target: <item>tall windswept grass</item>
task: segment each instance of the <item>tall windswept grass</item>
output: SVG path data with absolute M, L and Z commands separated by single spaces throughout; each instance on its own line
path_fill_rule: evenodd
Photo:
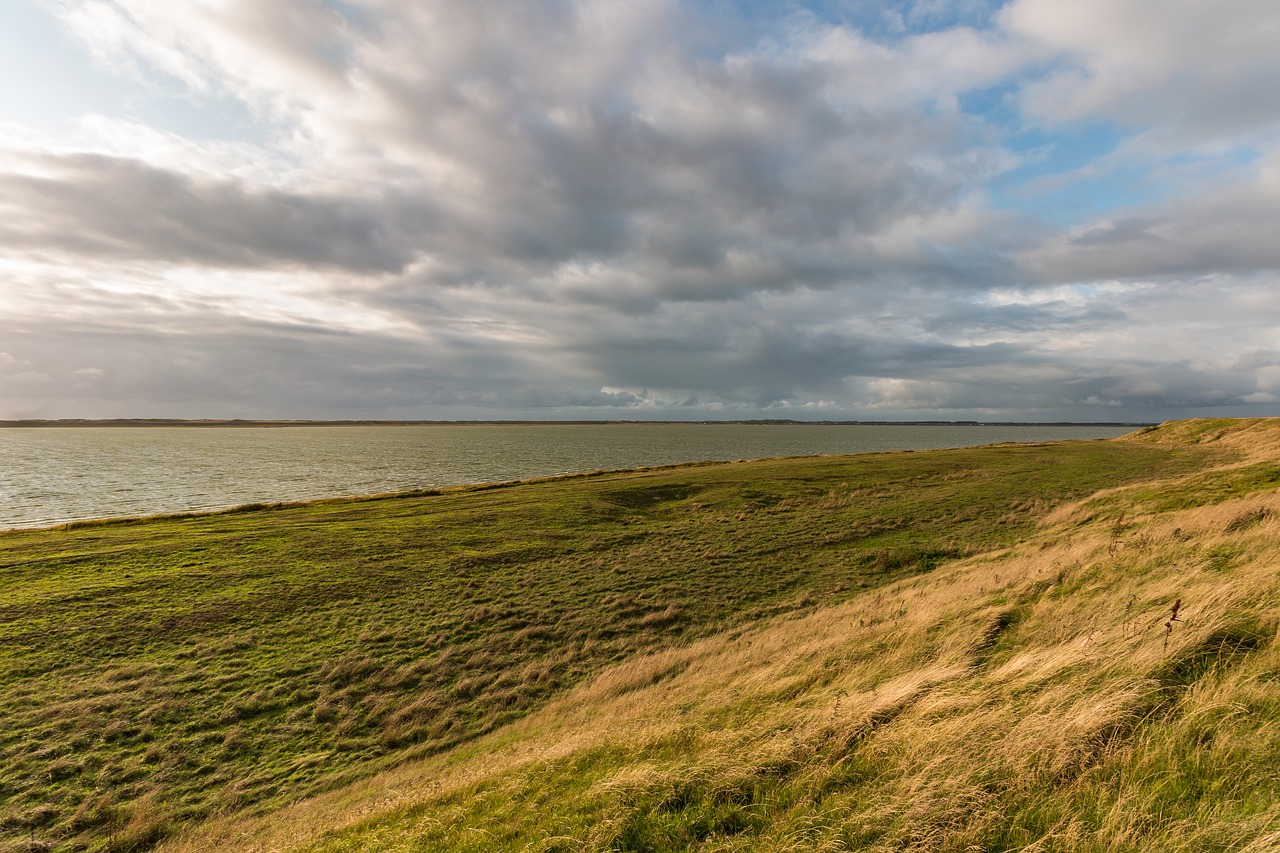
M 1058 513 L 1017 547 L 961 559 L 803 615 L 785 615 L 620 663 L 537 713 L 460 751 L 401 768 L 280 812 L 267 821 L 209 825 L 181 851 L 209 843 L 245 850 L 772 850 L 1072 850 L 1272 850 L 1280 841 L 1280 642 L 1280 511 L 1280 494 L 1261 491 L 1178 510 L 1152 509 L 1137 488 L 1106 495 L 1107 513 L 1088 500 Z M 1160 486 L 1167 495 L 1181 488 L 1176 478 Z M 1233 556 L 1225 566 L 1215 559 L 1226 548 Z

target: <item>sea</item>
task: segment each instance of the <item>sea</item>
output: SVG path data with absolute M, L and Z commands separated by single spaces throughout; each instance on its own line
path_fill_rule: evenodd
M 250 503 L 288 502 L 681 463 L 965 447 L 1007 442 L 1033 442 L 1111 438 L 1133 431 L 1136 427 L 1095 425 L 627 423 L 343 425 L 200 427 L 49 427 L 0 429 L 0 529 L 54 526 L 72 521 L 223 509 Z

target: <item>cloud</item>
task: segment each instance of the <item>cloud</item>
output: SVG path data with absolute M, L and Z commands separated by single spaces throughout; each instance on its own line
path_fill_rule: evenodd
M 951 215 L 977 180 L 999 166 L 995 148 L 984 160 L 976 126 L 954 116 L 928 115 L 884 92 L 882 84 L 918 62 L 846 35 L 834 60 L 831 34 L 776 55 L 749 44 L 714 61 L 692 54 L 677 34 L 690 20 L 681 8 L 665 3 L 512 4 L 481 8 L 445 4 L 375 10 L 382 25 L 364 31 L 317 7 L 309 26 L 290 26 L 303 7 L 293 2 L 267 14 L 256 4 L 198 5 L 194 16 L 179 15 L 166 3 L 104 1 L 63 7 L 81 36 L 110 48 L 107 58 L 140 57 L 202 90 L 220 84 L 252 102 L 284 103 L 294 135 L 295 153 L 313 175 L 310 187 L 285 190 L 156 167 L 149 151 L 147 163 L 64 154 L 48 181 L 10 176 L 6 190 L 38 219 L 10 242 L 61 240 L 83 252 L 233 265 L 312 263 L 365 271 L 389 271 L 422 259 L 472 272 L 473 283 L 499 285 L 511 277 L 553 275 L 559 267 L 597 260 L 644 271 L 649 289 L 662 297 L 718 298 L 738 292 L 812 284 L 887 262 L 873 241 L 904 221 L 923 223 Z M 849 54 L 868 54 L 851 79 Z M 906 263 L 918 263 L 928 249 L 912 250 Z
M 1219 273 L 1280 272 L 1280 245 L 1269 236 L 1280 232 L 1280 208 L 1274 203 L 1280 188 L 1280 147 L 1258 165 L 1225 186 L 1215 181 L 1203 181 L 1182 194 L 1159 202 L 1117 211 L 1100 220 L 1086 222 L 1021 254 L 1030 273 L 1041 279 L 1064 281 L 1119 278 L 1192 278 Z
M 393 230 L 426 215 L 417 205 L 377 209 L 366 199 L 292 193 L 227 179 L 200 178 L 156 168 L 135 159 L 83 154 L 41 156 L 38 174 L 0 173 L 0 205 L 12 211 L 8 222 L 0 227 L 0 244 L 11 252 L 61 252 L 72 255 L 258 268 L 284 264 L 337 267 L 366 272 L 401 270 L 413 257 Z
M 1067 4 L 1049 0 L 1013 0 L 998 15 L 1006 30 L 1039 43 L 1059 58 L 1045 76 L 1022 88 L 1021 106 L 1029 117 L 1051 123 L 1111 121 L 1126 127 L 1158 128 L 1160 133 L 1199 143 L 1220 139 L 1226 134 L 1249 134 L 1275 127 L 1280 117 L 1280 95 L 1271 83 L 1280 73 L 1280 58 L 1274 48 L 1280 10 L 1268 0 L 1237 0 L 1208 4 L 1194 0 L 1169 0 L 1156 7 L 1143 0 L 1080 0 Z
M 184 91 L 193 105 L 234 98 L 254 117 L 252 132 L 205 139 L 123 115 L 79 117 L 70 136 L 53 142 L 15 131 L 0 138 L 0 334 L 7 351 L 64 393 L 22 390 L 23 412 L 264 416 L 568 416 L 635 411 L 683 416 L 819 409 L 827 416 L 893 416 L 1134 417 L 1267 406 L 1276 394 L 1274 316 L 1278 104 L 1265 85 L 1280 69 L 1266 44 L 1277 19 L 1269 4 L 1172 2 L 1155 14 L 1139 0 L 862 4 L 773 12 L 674 0 L 525 0 L 482 4 L 223 0 L 47 0 L 106 71 Z M 1102 181 L 1135 172 L 1131 196 L 1072 218 L 1034 207 L 1040 188 Z M 1083 164 L 1070 159 L 1071 140 L 1101 124 L 1120 128 L 1123 138 Z M 1031 202 L 1016 212 L 1000 202 L 1020 189 Z

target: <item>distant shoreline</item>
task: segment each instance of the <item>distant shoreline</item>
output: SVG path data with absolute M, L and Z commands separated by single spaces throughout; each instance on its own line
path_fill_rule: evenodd
M 313 420 L 182 419 L 138 418 L 134 419 L 25 419 L 0 421 L 0 428 L 147 428 L 164 427 L 187 428 L 252 428 L 374 426 L 546 426 L 569 425 L 743 425 L 824 426 L 923 426 L 1002 427 L 1017 426 L 1040 427 L 1127 427 L 1140 428 L 1156 425 L 1151 422 L 939 421 L 865 421 L 861 420 L 815 421 L 780 419 L 700 420 L 679 421 L 671 420 Z

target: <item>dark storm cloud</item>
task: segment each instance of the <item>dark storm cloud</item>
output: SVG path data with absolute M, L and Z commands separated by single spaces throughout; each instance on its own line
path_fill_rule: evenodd
M 1280 231 L 1280 206 L 1276 202 L 1280 184 L 1273 167 L 1260 169 L 1253 183 L 1222 188 L 1211 185 L 1194 197 L 1124 212 L 1120 217 L 1083 228 L 1081 232 L 1047 242 L 1024 254 L 1029 272 L 1051 280 L 1090 280 L 1102 278 L 1189 277 L 1228 273 L 1241 274 L 1280 270 L 1280 242 L 1272 238 Z
M 741 305 L 731 308 L 721 305 L 680 312 L 669 309 L 647 318 L 633 317 L 630 323 L 580 335 L 578 360 L 623 387 L 655 389 L 715 389 L 713 394 L 702 393 L 723 403 L 762 406 L 814 396 L 824 398 L 845 393 L 849 380 L 887 377 L 926 378 L 953 371 L 980 373 L 983 368 L 1016 360 L 1031 362 L 1037 357 L 1028 348 L 1000 343 L 960 346 L 941 340 L 920 340 L 898 334 L 891 324 L 873 321 L 845 331 L 817 330 L 769 316 L 757 306 Z
M 40 158 L 41 173 L 0 173 L 0 193 L 5 205 L 23 212 L 0 226 L 0 246 L 9 251 L 153 260 L 167 263 L 259 268 L 289 265 L 336 267 L 367 273 L 399 270 L 413 257 L 403 233 L 404 217 L 426 219 L 422 207 L 412 210 L 356 197 L 311 196 L 246 185 L 234 180 L 210 180 L 156 168 L 135 160 L 95 155 L 65 155 Z
M 0 394 L 25 417 L 66 417 L 66 411 L 39 403 L 53 386 L 80 405 L 92 405 L 107 416 L 128 417 L 131 405 L 166 414 L 198 417 L 200 412 L 229 413 L 244 417 L 266 417 L 283 409 L 302 417 L 363 417 L 372 410 L 408 417 L 426 407 L 468 415 L 509 397 L 528 405 L 590 404 L 591 393 L 577 392 L 584 400 L 572 402 L 566 392 L 553 399 L 531 385 L 535 371 L 519 353 L 494 347 L 476 348 L 455 341 L 375 339 L 316 326 L 226 320 L 179 335 L 140 326 L 111 331 L 96 323 L 54 324 L 31 328 L 6 340 L 8 352 L 0 363 Z M 473 380 L 481 373 L 489 378 L 483 387 Z M 74 351 L 67 350 L 67 339 L 77 342 Z M 34 375 L 32 364 L 42 365 L 42 373 Z

